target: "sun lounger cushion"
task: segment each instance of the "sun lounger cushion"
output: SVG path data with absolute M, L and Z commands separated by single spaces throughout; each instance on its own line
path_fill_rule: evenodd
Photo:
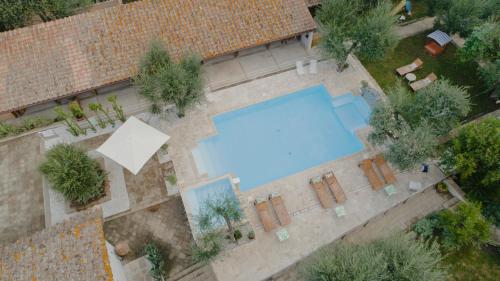
M 326 185 L 322 178 L 318 176 L 318 177 L 311 179 L 310 183 L 314 190 L 323 208 L 331 208 L 333 205 L 333 198 L 329 193 Z
M 396 72 L 401 76 L 403 76 L 418 69 L 423 65 L 423 61 L 420 59 L 418 58 L 409 64 L 396 69 Z
M 371 185 L 374 190 L 380 190 L 384 185 L 382 181 L 376 173 L 374 169 L 373 170 L 372 162 L 370 159 L 366 159 L 361 161 L 360 166 Z
M 324 175 L 324 179 L 326 182 L 329 188 L 333 194 L 337 203 L 341 204 L 345 202 L 346 201 L 346 197 L 344 192 L 333 172 L 329 172 Z
M 393 172 L 385 160 L 384 156 L 382 154 L 378 154 L 374 159 L 374 161 L 376 165 L 380 171 L 385 180 L 386 184 L 392 184 L 396 182 L 396 179 Z
M 411 87 L 413 91 L 417 91 L 428 86 L 436 80 L 437 80 L 437 76 L 433 73 L 432 73 L 423 79 L 410 83 L 410 87 Z
M 268 232 L 275 228 L 276 226 L 272 218 L 271 213 L 266 200 L 258 199 L 255 202 L 255 206 L 261 222 L 263 225 L 265 232 Z
M 290 217 L 283 201 L 282 196 L 278 193 L 275 193 L 271 194 L 270 199 L 272 205 L 281 225 L 283 226 L 288 225 L 291 221 Z

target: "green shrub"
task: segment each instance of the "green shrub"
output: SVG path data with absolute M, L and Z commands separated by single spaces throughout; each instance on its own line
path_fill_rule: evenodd
M 17 127 L 11 124 L 0 122 L 0 138 L 1 138 L 18 134 L 20 131 Z
M 433 216 L 429 216 L 418 221 L 413 227 L 413 231 L 418 234 L 419 237 L 425 240 L 433 236 L 434 233 L 439 224 L 439 223 L 438 219 Z
M 424 242 L 416 239 L 412 234 L 406 235 L 397 235 L 384 239 L 361 245 L 346 244 L 342 243 L 331 247 L 326 247 L 314 254 L 311 259 L 302 265 L 301 272 L 305 280 L 312 281 L 343 281 L 350 280 L 391 281 L 395 280 L 408 281 L 412 280 L 443 281 L 447 278 L 446 271 L 438 265 L 442 258 L 437 244 Z
M 234 232 L 233 236 L 236 241 L 237 241 L 242 238 L 242 234 L 240 230 L 236 229 Z
M 191 250 L 191 254 L 192 258 L 195 262 L 207 263 L 214 258 L 220 253 L 221 249 L 221 238 L 218 233 L 212 232 L 213 233 L 208 233 L 203 236 L 198 242 L 198 244 L 193 246 Z
M 153 243 L 148 243 L 145 247 L 144 251 L 146 255 L 146 257 L 150 262 L 152 266 L 151 265 L 150 273 L 152 277 L 155 281 L 161 281 L 166 280 L 166 268 L 165 257 L 162 253 L 160 249 Z
M 41 116 L 37 116 L 39 117 L 28 117 L 23 120 L 22 126 L 23 130 L 30 130 L 41 127 L 47 126 L 53 123 L 54 121 L 55 120 L 51 119 Z
M 471 246 L 476 247 L 480 246 L 488 241 L 490 237 L 490 225 L 486 219 L 481 215 L 481 205 L 478 203 L 468 203 L 464 202 L 459 204 L 455 210 L 445 210 L 439 213 L 440 226 L 441 230 L 441 239 L 444 247 L 449 250 L 456 250 L 465 247 Z
M 58 144 L 47 152 L 47 160 L 40 165 L 39 169 L 47 178 L 54 189 L 60 192 L 69 200 L 79 204 L 85 204 L 92 200 L 101 196 L 104 191 L 104 185 L 106 174 L 99 166 L 98 162 L 92 159 L 81 149 L 69 144 Z
M 255 233 L 252 229 L 247 235 L 248 239 L 252 240 L 255 239 Z
M 175 185 L 177 183 L 177 179 L 175 175 L 169 175 L 167 176 L 167 180 L 171 185 Z

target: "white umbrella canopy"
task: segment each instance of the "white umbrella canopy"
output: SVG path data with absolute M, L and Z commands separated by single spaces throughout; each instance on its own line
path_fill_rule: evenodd
M 97 150 L 98 152 L 116 162 L 131 172 L 135 175 L 139 172 L 144 165 L 162 145 L 166 143 L 170 137 L 145 123 L 133 116 L 131 116 L 128 120 L 115 131 Z

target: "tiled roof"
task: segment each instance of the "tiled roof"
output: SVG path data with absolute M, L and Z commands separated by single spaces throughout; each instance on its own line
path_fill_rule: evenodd
M 12 244 L 0 247 L 0 280 L 27 281 L 67 280 L 80 281 L 112 281 L 113 278 L 104 237 L 103 228 L 102 212 L 100 208 L 89 210 L 76 215 L 70 220 L 38 232 L 31 236 L 23 238 Z
M 38 103 L 86 91 L 115 82 L 125 80 L 134 75 L 138 60 L 152 38 L 159 38 L 164 40 L 172 56 L 177 58 L 188 51 L 197 52 L 204 58 L 209 58 L 293 36 L 315 28 L 315 24 L 303 0 L 145 0 L 61 19 L 33 26 L 0 33 L 0 112 L 10 111 Z
M 305 0 L 306 3 L 308 7 L 316 6 L 320 4 L 321 0 Z

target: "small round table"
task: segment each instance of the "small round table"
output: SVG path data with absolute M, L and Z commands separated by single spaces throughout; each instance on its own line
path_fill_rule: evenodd
M 405 78 L 410 82 L 412 82 L 416 80 L 416 75 L 412 73 L 409 73 L 405 75 Z

